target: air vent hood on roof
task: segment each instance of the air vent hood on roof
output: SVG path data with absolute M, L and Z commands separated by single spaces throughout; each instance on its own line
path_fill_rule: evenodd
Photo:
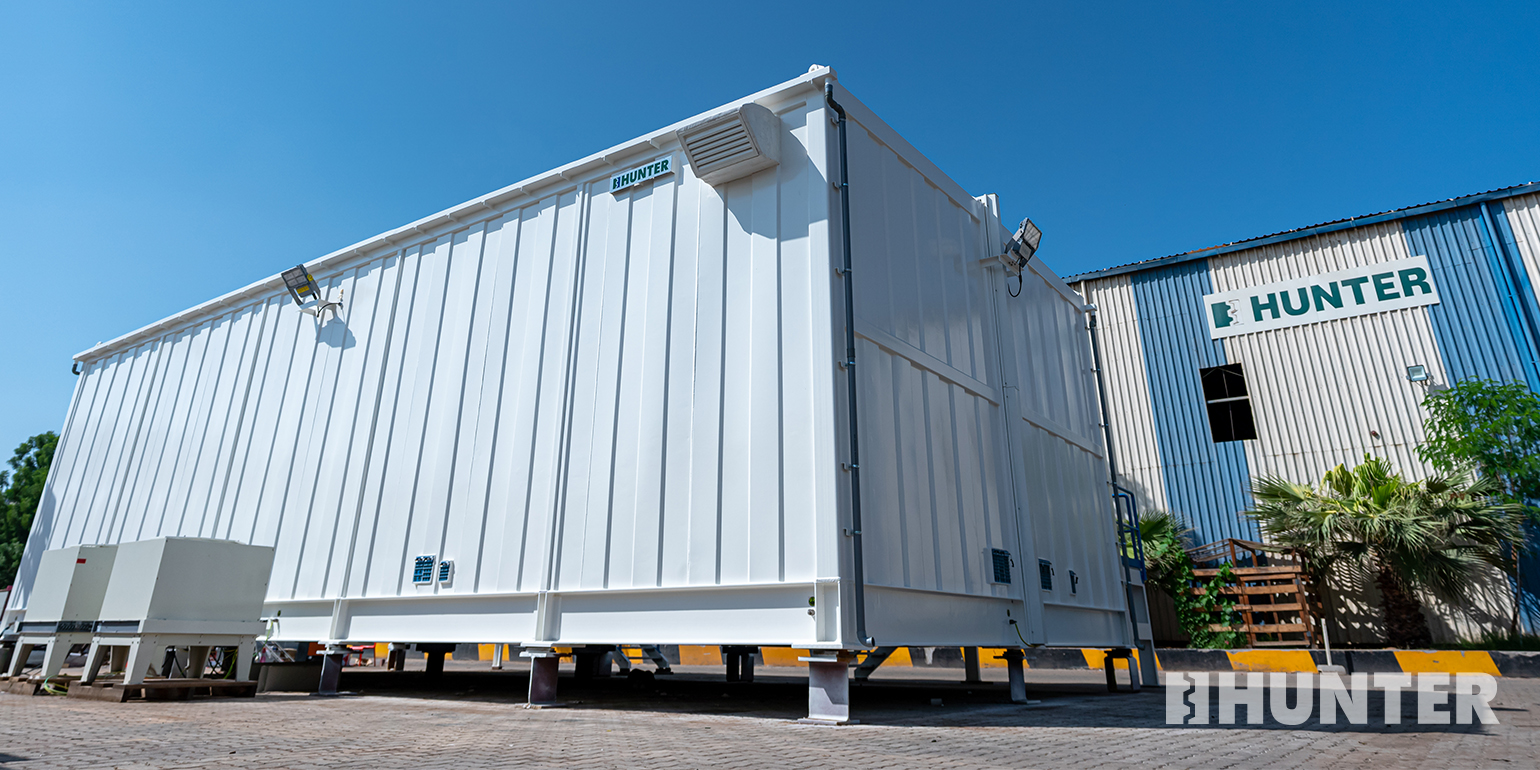
M 698 178 L 714 186 L 735 180 L 778 164 L 781 122 L 769 109 L 749 102 L 733 111 L 711 117 L 681 129 L 677 133 L 689 162 Z

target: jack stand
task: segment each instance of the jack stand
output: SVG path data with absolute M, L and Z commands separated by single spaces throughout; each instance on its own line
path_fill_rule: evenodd
M 978 683 L 982 682 L 980 671 L 980 664 L 979 649 L 976 647 L 963 647 L 965 670 L 965 683 Z
M 1006 660 L 1008 673 L 1010 699 L 1012 703 L 1027 703 L 1024 675 L 1024 660 L 1026 656 L 1021 649 L 1007 649 L 996 658 Z
M 491 669 L 495 670 L 502 670 L 503 666 L 503 660 L 504 646 L 501 642 L 493 646 L 493 657 Z
M 898 648 L 894 647 L 878 647 L 865 655 L 855 669 L 854 678 L 858 681 L 864 681 L 870 678 L 871 674 L 887 660 Z
M 857 724 L 857 720 L 850 719 L 849 670 L 855 657 L 850 651 L 839 650 L 798 658 L 808 664 L 809 686 L 809 717 L 798 721 L 807 724 L 830 725 Z
M 404 671 L 409 644 L 394 643 L 390 643 L 387 658 L 387 666 L 388 670 L 400 672 Z
M 1130 674 L 1130 692 L 1141 692 L 1141 682 L 1140 667 L 1138 659 L 1130 648 L 1114 648 L 1108 651 L 1104 659 L 1104 669 L 1109 692 L 1118 692 L 1115 661 L 1119 659 L 1127 660 Z
M 535 648 L 525 647 L 520 656 L 531 659 L 530 683 L 526 708 L 549 708 L 561 706 L 557 699 L 557 685 L 560 656 L 553 648 Z
M 321 697 L 332 697 L 351 694 L 346 692 L 339 692 L 338 687 L 348 651 L 345 646 L 328 644 L 321 657 L 321 673 L 318 691 L 312 694 Z
M 726 681 L 735 682 L 752 683 L 754 678 L 754 667 L 757 648 L 744 646 L 722 646 L 722 652 L 725 658 L 726 670 Z

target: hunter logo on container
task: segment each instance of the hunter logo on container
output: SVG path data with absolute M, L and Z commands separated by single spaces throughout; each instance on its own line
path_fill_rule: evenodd
M 1427 257 L 1417 256 L 1407 259 L 1363 266 L 1321 275 L 1295 279 L 1260 286 L 1205 295 L 1204 300 L 1211 339 L 1216 339 L 1405 308 L 1436 304 L 1440 301 Z
M 610 180 L 609 191 L 615 193 L 623 189 L 645 182 L 674 171 L 673 156 L 665 156 L 642 166 L 634 168 L 612 176 Z

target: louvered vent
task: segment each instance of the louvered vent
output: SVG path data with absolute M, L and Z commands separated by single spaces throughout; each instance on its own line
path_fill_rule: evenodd
M 413 584 L 431 584 L 433 581 L 436 556 L 430 555 L 416 557 L 413 572 Z
M 715 186 L 741 178 L 778 164 L 781 121 L 767 108 L 750 103 L 730 112 L 715 116 L 691 125 L 677 132 L 687 158 L 696 176 L 707 183 Z

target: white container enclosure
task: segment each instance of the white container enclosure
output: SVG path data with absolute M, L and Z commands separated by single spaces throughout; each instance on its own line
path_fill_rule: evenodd
M 827 651 L 905 645 L 1020 647 L 1026 644 L 1126 646 L 1131 644 L 1082 301 L 1042 264 L 1029 264 L 1020 293 L 997 256 L 1008 237 L 992 198 L 970 196 L 838 84 L 827 67 L 306 264 L 316 287 L 291 293 L 276 276 L 79 354 L 83 370 L 12 604 L 25 609 L 38 553 L 47 548 L 171 536 L 225 538 L 277 548 L 265 612 L 282 611 L 279 638 L 336 642 L 520 642 L 534 647 L 633 642 L 789 646 Z M 845 283 L 853 281 L 860 467 L 851 469 Z M 825 82 L 848 115 L 849 238 L 854 270 L 845 273 L 837 116 L 824 97 Z M 858 630 L 857 543 L 864 555 L 865 634 Z M 851 479 L 861 479 L 861 532 L 855 530 Z

